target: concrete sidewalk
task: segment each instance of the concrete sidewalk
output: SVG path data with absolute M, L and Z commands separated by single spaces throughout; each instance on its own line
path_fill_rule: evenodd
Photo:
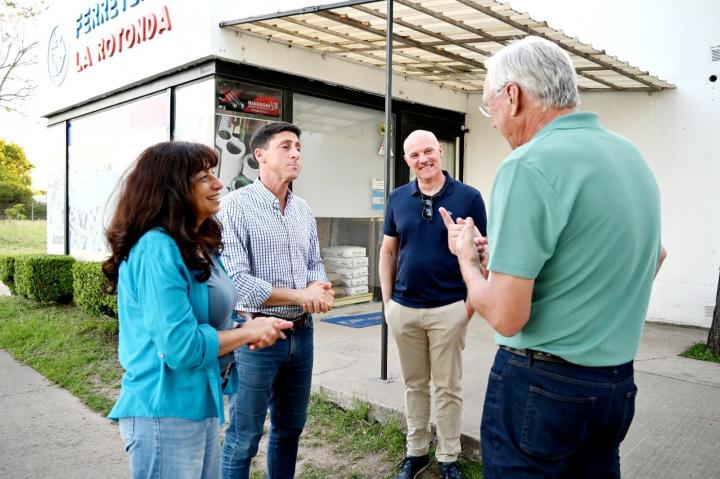
M 11 479 L 46 477 L 62 479 L 89 478 L 126 478 L 129 474 L 129 466 L 117 428 L 107 419 L 89 410 L 75 397 L 65 390 L 51 383 L 34 370 L 15 361 L 7 352 L 0 350 L 0 477 Z
M 636 363 L 636 380 L 639 387 L 635 420 L 621 450 L 623 477 L 633 479 L 654 479 L 711 478 L 720 477 L 720 365 L 681 358 L 676 355 L 693 343 L 705 340 L 707 332 L 697 329 L 647 324 Z M 0 349 L 0 477 L 13 479 L 37 477 L 68 478 L 88 477 L 123 478 L 129 475 L 128 463 L 116 428 L 111 422 L 86 408 L 68 392 L 50 383 L 35 371 L 18 363 Z M 380 326 L 354 329 L 316 320 L 314 388 L 323 387 L 333 396 L 349 404 L 355 398 L 366 400 L 385 410 L 402 412 L 403 392 L 394 344 L 391 340 L 388 361 L 389 381 L 380 381 Z M 474 319 L 470 324 L 464 358 L 464 398 L 463 432 L 467 449 L 477 445 L 486 379 L 495 350 L 492 331 L 483 321 Z M 333 312 L 346 314 L 351 308 Z
M 636 382 L 639 388 L 634 422 L 621 448 L 622 477 L 634 479 L 720 478 L 720 364 L 681 358 L 676 355 L 696 342 L 705 342 L 707 330 L 647 323 L 636 362 Z M 388 381 L 380 381 L 380 326 L 355 329 L 316 320 L 314 386 L 325 388 L 332 397 L 349 404 L 355 397 L 389 410 L 403 411 L 403 387 L 395 348 L 391 338 L 388 357 Z M 464 448 L 471 449 L 479 442 L 479 430 L 487 378 L 496 349 L 491 328 L 476 316 L 469 326 L 464 357 L 463 383 L 464 407 L 463 422 Z

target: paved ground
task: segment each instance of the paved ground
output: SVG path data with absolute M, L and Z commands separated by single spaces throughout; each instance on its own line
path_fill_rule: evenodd
M 639 392 L 635 420 L 621 451 L 624 479 L 680 479 L 720 477 L 720 365 L 679 358 L 677 354 L 696 341 L 704 341 L 707 333 L 698 329 L 649 324 L 644 334 L 636 365 Z M 59 479 L 85 477 L 119 478 L 128 476 L 127 464 L 117 430 L 110 422 L 83 407 L 78 400 L 30 369 L 17 363 L 4 350 L 0 353 L 0 478 L 54 477 Z M 402 387 L 394 348 L 391 340 L 388 365 L 389 381 L 380 381 L 380 326 L 356 329 L 316 321 L 316 358 L 313 386 L 324 388 L 337 398 L 349 402 L 355 397 L 377 404 L 379 410 L 402 411 Z M 490 329 L 484 322 L 473 320 L 469 329 L 464 360 L 464 385 L 465 407 L 463 426 L 466 447 L 471 450 L 477 443 L 487 373 L 495 348 Z
M 720 478 L 720 364 L 697 361 L 676 356 L 693 343 L 706 340 L 707 330 L 654 324 L 647 324 L 636 362 L 636 382 L 639 388 L 634 422 L 621 449 L 622 477 L 634 479 Z M 355 329 L 317 321 L 316 326 L 316 357 L 314 385 L 324 387 L 341 400 L 350 401 L 352 397 L 357 397 L 391 410 L 403 411 L 402 383 L 394 346 L 390 340 L 387 383 L 380 380 L 380 326 Z M 478 443 L 480 422 L 487 376 L 496 349 L 491 328 L 477 317 L 470 323 L 465 350 L 463 383 L 465 403 L 463 421 L 464 447 L 469 450 Z
M 79 400 L 63 389 L 51 383 L 32 369 L 19 364 L 6 351 L 0 350 L 0 477 L 10 479 L 47 477 L 52 478 L 128 478 L 128 465 L 117 429 L 111 422 L 84 407 Z

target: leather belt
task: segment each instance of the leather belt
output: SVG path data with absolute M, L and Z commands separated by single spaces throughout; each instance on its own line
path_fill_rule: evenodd
M 289 330 L 296 330 L 301 328 L 305 326 L 311 317 L 310 313 L 305 312 L 299 316 L 292 318 L 287 318 L 282 316 L 265 313 L 253 313 L 253 317 L 260 316 L 270 316 L 289 321 L 293 323 L 293 325 Z
M 293 325 L 289 330 L 296 330 L 301 328 L 305 326 L 311 317 L 311 313 L 302 313 L 301 315 L 295 318 L 285 318 L 278 316 L 275 317 L 289 321 L 293 323 Z
M 525 357 L 531 355 L 532 359 L 539 361 L 570 364 L 569 362 L 562 358 L 558 356 L 548 353 L 534 350 L 530 349 L 518 349 L 503 345 L 499 347 L 513 354 Z

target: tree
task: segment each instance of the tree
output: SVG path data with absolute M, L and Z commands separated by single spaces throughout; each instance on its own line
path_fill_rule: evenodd
M 0 212 L 6 213 L 6 209 L 11 208 L 18 204 L 31 206 L 32 197 L 32 191 L 26 186 L 16 184 L 0 182 Z
M 12 207 L 5 209 L 5 214 L 8 219 L 13 219 L 22 220 L 27 219 L 26 208 L 24 204 L 17 204 Z
M 23 6 L 14 1 L 8 0 L 0 0 L 0 107 L 8 111 L 17 111 L 22 102 L 35 91 L 36 83 L 28 76 L 23 76 L 23 68 L 36 63 L 37 59 L 35 51 L 38 44 L 37 40 L 27 38 L 25 27 L 27 20 L 37 15 L 43 6 L 43 2 L 30 6 Z
M 719 277 L 714 311 L 713 318 L 707 341 L 707 346 L 712 353 L 716 355 L 720 355 L 720 279 Z
M 8 143 L 0 138 L 0 182 L 20 185 L 29 187 L 31 184 L 30 170 L 34 167 L 27 158 L 23 149 L 18 145 L 14 143 Z

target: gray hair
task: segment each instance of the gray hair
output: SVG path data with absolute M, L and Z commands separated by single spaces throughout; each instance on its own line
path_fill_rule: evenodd
M 509 82 L 517 83 L 529 93 L 540 101 L 546 109 L 560 109 L 577 107 L 580 103 L 576 76 L 573 64 L 568 54 L 557 45 L 547 40 L 533 36 L 528 36 L 503 48 L 487 60 L 485 64 L 487 71 L 487 86 L 495 91 L 500 89 Z

